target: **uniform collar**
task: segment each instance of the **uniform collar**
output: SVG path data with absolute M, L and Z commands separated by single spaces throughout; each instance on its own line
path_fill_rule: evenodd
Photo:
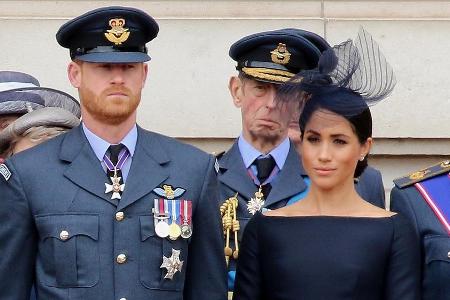
M 85 135 L 90 145 L 99 161 L 103 161 L 104 156 L 110 145 L 110 143 L 101 138 L 95 134 L 86 127 L 84 123 L 82 123 L 82 128 Z M 134 125 L 124 138 L 119 142 L 126 146 L 132 158 L 135 151 L 137 140 L 137 127 L 138 126 Z
M 247 142 L 241 133 L 238 139 L 238 144 L 239 150 L 244 162 L 245 167 L 248 168 L 251 166 L 255 159 L 261 156 L 265 157 L 270 154 L 274 159 L 279 169 L 282 170 L 287 158 L 290 148 L 290 142 L 288 137 L 285 138 L 282 143 L 281 143 L 266 155 L 262 153 L 258 150 L 254 148 L 251 144 Z

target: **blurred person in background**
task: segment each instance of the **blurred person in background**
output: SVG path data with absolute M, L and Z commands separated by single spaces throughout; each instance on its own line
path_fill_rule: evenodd
M 0 71 L 0 163 L 13 154 L 31 147 L 78 125 L 80 117 L 80 107 L 78 102 L 71 96 L 61 91 L 51 88 L 41 87 L 39 81 L 34 77 L 26 73 L 11 71 Z

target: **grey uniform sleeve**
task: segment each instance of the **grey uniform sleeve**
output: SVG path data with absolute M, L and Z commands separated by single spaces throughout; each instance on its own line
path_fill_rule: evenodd
M 15 170 L 12 163 L 8 161 L 7 166 L 11 172 L 11 176 L 7 181 L 4 176 L 0 176 L 0 219 L 2 223 L 0 227 L 0 252 L 2 255 L 0 262 L 0 299 L 11 300 L 28 300 L 30 296 L 30 292 L 34 276 L 34 269 L 36 253 L 36 232 L 31 212 L 28 203 L 19 175 Z
M 199 201 L 193 215 L 193 234 L 189 245 L 188 260 L 184 293 L 184 299 L 189 300 L 208 300 L 212 299 L 223 300 L 227 298 L 226 266 L 223 247 L 224 247 L 220 213 L 219 209 L 218 184 L 216 175 L 214 169 L 215 158 L 211 156 L 208 165 Z

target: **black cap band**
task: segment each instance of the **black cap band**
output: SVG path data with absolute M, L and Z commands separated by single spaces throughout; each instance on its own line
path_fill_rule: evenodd
M 87 54 L 96 53 L 102 53 L 123 52 L 136 52 L 147 53 L 147 48 L 144 46 L 127 47 L 105 46 L 96 46 L 98 47 L 90 48 L 82 48 L 70 49 L 70 55 L 71 59 L 75 59 L 80 56 Z
M 280 64 L 267 62 L 244 60 L 246 61 L 239 61 L 236 67 L 237 70 L 240 70 L 245 67 L 256 68 L 265 68 L 279 70 L 293 72 L 293 71 L 284 66 Z

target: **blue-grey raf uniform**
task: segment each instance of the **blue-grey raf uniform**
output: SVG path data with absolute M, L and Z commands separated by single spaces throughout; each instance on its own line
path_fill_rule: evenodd
M 445 160 L 431 167 L 411 173 L 407 176 L 394 180 L 395 186 L 391 192 L 391 210 L 398 212 L 405 216 L 410 220 L 421 240 L 422 264 L 422 299 L 427 300 L 447 300 L 450 296 L 450 227 L 448 224 L 450 220 L 450 160 Z M 441 214 L 441 218 L 437 216 L 439 211 Z M 447 222 L 443 221 L 445 218 Z
M 301 70 L 315 68 L 321 53 L 331 46 L 321 37 L 311 32 L 290 28 L 254 34 L 243 38 L 232 45 L 230 49 L 230 55 L 237 63 L 236 69 L 247 77 L 255 80 L 277 84 L 285 82 Z M 229 150 L 218 155 L 220 191 L 220 198 L 223 202 L 231 197 L 237 195 L 238 203 L 236 210 L 239 223 L 238 243 L 240 243 L 246 225 L 253 215 L 247 207 L 259 188 L 254 180 L 255 174 L 251 174 L 253 168 L 247 168 L 244 162 L 242 152 L 250 147 L 239 147 L 239 143 L 246 143 L 241 135 Z M 274 149 L 285 163 L 270 180 L 271 190 L 265 200 L 263 209 L 275 209 L 291 204 L 305 197 L 309 186 L 309 180 L 303 168 L 298 154 L 293 143 L 287 138 L 282 144 L 288 144 L 282 149 Z M 359 178 L 355 180 L 358 193 L 366 200 L 380 207 L 384 207 L 384 190 L 380 172 L 369 166 Z M 230 258 L 228 271 L 229 279 L 228 284 L 229 290 L 233 290 L 235 269 L 235 259 Z M 232 250 L 236 248 L 232 236 L 230 243 Z
M 19 154 L 0 165 L 0 217 L 3 221 L 0 227 L 0 250 L 3 256 L 0 262 L 0 299 L 17 300 L 28 299 L 30 288 L 34 281 L 39 300 L 111 299 L 124 300 L 195 300 L 226 299 L 226 277 L 219 209 L 217 203 L 217 181 L 214 166 L 215 158 L 195 148 L 136 126 L 136 142 L 121 199 L 112 199 L 111 193 L 105 193 L 105 185 L 109 180 L 84 127 L 80 126 L 67 133 Z M 156 22 L 144 12 L 132 8 L 110 7 L 92 11 L 63 25 L 57 36 L 59 43 L 70 49 L 72 58 L 94 62 L 136 62 L 148 60 L 144 44 L 156 36 L 158 29 Z M 192 232 L 184 237 L 166 238 L 155 229 L 165 218 L 155 220 L 155 217 L 178 215 L 178 211 L 155 213 L 155 199 L 165 207 L 166 203 L 189 203 L 186 221 Z M 128 39 L 123 32 L 129 32 Z

